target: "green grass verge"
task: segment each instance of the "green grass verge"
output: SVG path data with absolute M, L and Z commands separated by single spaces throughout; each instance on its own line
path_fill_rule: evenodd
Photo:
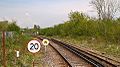
M 42 53 L 37 53 L 34 57 L 33 54 L 28 51 L 27 48 L 27 43 L 33 38 L 31 36 L 27 35 L 23 35 L 15 33 L 13 37 L 7 37 L 6 39 L 6 43 L 5 41 L 6 45 L 6 63 L 7 67 L 32 67 L 32 63 L 33 59 L 37 60 L 35 59 L 40 59 L 45 55 Z M 2 56 L 3 58 L 2 52 L 2 48 L 0 51 L 1 52 L 0 55 L 0 67 L 2 66 Z M 20 56 L 18 59 L 16 56 L 16 50 L 19 50 L 20 52 Z M 39 67 L 41 67 L 41 64 L 40 63 L 42 63 L 41 60 L 36 61 L 39 62 L 37 65 L 39 65 Z M 1 45 L 1 40 L 0 43 Z
M 69 43 L 73 45 L 75 45 L 86 48 L 91 49 L 95 51 L 97 51 L 102 54 L 103 52 L 104 54 L 104 55 L 113 57 L 118 58 L 120 58 L 120 45 L 116 43 L 109 43 L 105 41 L 105 40 L 100 38 L 96 39 L 95 38 L 93 39 L 89 37 L 83 37 L 85 36 L 73 38 L 71 37 L 55 37 L 57 36 L 53 37 Z

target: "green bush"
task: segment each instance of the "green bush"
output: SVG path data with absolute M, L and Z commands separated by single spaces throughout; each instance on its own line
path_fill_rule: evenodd
M 119 17 L 116 21 L 115 19 L 113 20 L 103 20 L 93 19 L 82 13 L 75 11 L 77 12 L 70 12 L 69 16 L 69 20 L 62 24 L 56 25 L 53 27 L 42 29 L 41 33 L 43 34 L 41 35 L 52 36 L 60 36 L 64 37 L 69 36 L 76 38 L 75 37 L 85 36 L 88 37 L 92 37 L 96 38 L 101 37 L 103 40 L 104 38 L 106 42 L 110 42 L 119 43 L 120 41 L 120 24 Z

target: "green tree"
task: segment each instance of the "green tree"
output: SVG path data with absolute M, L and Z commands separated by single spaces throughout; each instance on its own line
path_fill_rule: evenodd
M 14 31 L 19 32 L 20 31 L 20 27 L 15 23 L 17 22 L 12 22 L 14 23 L 9 23 L 8 28 L 7 26 L 7 31 Z
M 74 12 L 70 12 L 68 15 L 71 22 L 82 22 L 84 20 L 88 20 L 89 19 L 88 16 L 83 13 L 76 11 Z
M 6 29 L 7 31 L 8 21 L 0 21 L 0 31 L 6 31 Z

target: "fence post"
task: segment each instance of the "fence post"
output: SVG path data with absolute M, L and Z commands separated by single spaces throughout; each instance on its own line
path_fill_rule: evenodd
M 5 44 L 5 31 L 3 31 L 2 34 L 2 42 L 3 54 L 3 67 L 6 67 L 6 56 L 5 47 L 6 49 Z

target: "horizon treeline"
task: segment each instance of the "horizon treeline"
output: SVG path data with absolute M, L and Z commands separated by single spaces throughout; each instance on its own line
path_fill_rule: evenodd
M 20 32 L 20 28 L 16 23 L 16 21 L 14 21 L 10 22 L 6 20 L 4 21 L 0 21 L 0 32 L 3 31 L 13 31 Z
M 103 20 L 92 18 L 91 18 L 83 13 L 76 11 L 75 12 L 71 12 L 68 14 L 69 20 L 65 22 L 62 24 L 55 25 L 54 27 L 45 28 L 40 30 L 40 34 L 43 35 L 48 36 L 52 36 L 67 37 L 78 38 L 82 37 L 87 38 L 91 38 L 100 39 L 98 38 L 105 40 L 107 42 L 112 42 L 119 43 L 120 41 L 120 18 L 106 19 L 101 19 Z

